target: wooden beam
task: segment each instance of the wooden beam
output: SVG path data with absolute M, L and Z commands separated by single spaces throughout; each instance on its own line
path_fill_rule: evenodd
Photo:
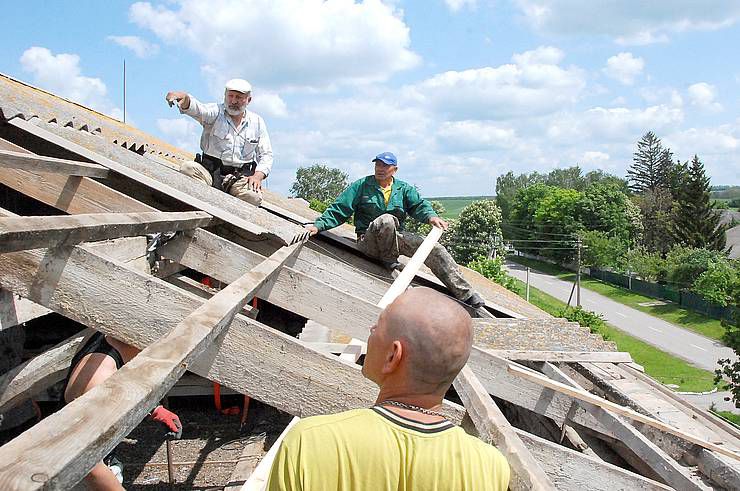
M 95 331 L 87 329 L 74 335 L 35 357 L 21 364 L 4 374 L 0 375 L 0 413 L 4 412 L 22 402 L 34 396 L 65 377 L 71 361 L 77 351 Z
M 259 462 L 264 456 L 264 447 L 267 434 L 263 433 L 250 439 L 244 448 L 238 460 L 239 460 L 232 471 L 227 484 L 224 486 L 223 491 L 241 491 L 245 483 L 253 473 Z
M 50 313 L 49 310 L 26 299 L 18 296 L 10 291 L 0 287 L 0 331 L 32 320 Z
M 454 386 L 464 405 L 481 439 L 496 446 L 506 456 L 512 471 L 512 478 L 509 486 L 513 491 L 524 490 L 555 490 L 554 485 L 516 434 L 513 429 L 470 368 L 466 366 L 455 379 Z
M 509 365 L 508 371 L 517 376 L 531 381 L 548 388 L 567 395 L 580 401 L 584 401 L 627 417 L 631 419 L 672 434 L 692 443 L 740 461 L 740 455 L 736 452 L 698 437 L 628 408 L 596 396 L 584 390 L 575 389 L 559 382 L 554 381 L 534 371 Z
M 622 363 L 628 363 L 632 362 L 632 358 L 630 354 L 626 352 L 610 352 L 566 351 L 545 351 L 523 350 L 498 350 L 486 349 L 485 351 L 491 354 L 510 360 L 518 361 L 551 362 L 555 363 L 562 362 L 586 362 L 590 361 L 597 362 Z
M 585 455 L 518 429 L 513 429 L 532 453 L 555 485 L 559 491 L 612 491 L 616 490 L 633 491 L 666 491 L 674 489 L 595 458 Z
M 41 250 L 25 251 L 0 255 L 1 278 L 4 286 L 70 318 L 139 348 L 144 348 L 162 336 L 200 304 L 203 300 L 157 278 L 136 272 L 113 260 L 88 252 L 88 246 L 76 246 L 67 256 L 55 257 Z M 255 321 L 238 315 L 232 324 L 189 369 L 199 375 L 297 416 L 324 414 L 373 405 L 377 394 L 377 387 L 363 377 L 359 369 L 339 362 L 336 357 L 321 354 L 306 347 L 296 339 Z M 453 404 L 445 404 L 451 420 L 460 422 L 464 409 Z
M 43 156 L 34 156 L 19 152 L 8 151 L 0 150 L 0 168 L 14 168 L 37 172 L 53 173 L 64 175 L 94 177 L 103 178 L 108 177 L 109 170 L 103 166 L 82 162 Z
M 299 243 L 282 249 L 202 304 L 162 338 L 146 348 L 108 379 L 0 448 L 0 461 L 7 463 L 0 470 L 0 487 L 11 489 L 40 489 L 49 485 L 60 488 L 70 488 L 78 482 L 127 434 L 139 423 L 177 381 L 187 368 L 213 341 L 223 328 L 227 326 L 260 286 L 271 279 L 286 260 L 303 245 Z
M 0 218 L 0 253 L 39 248 L 67 245 L 163 232 L 172 232 L 205 226 L 212 220 L 209 214 L 202 212 L 178 212 L 174 213 L 154 212 L 143 212 L 141 213 L 118 213 L 53 216 L 33 216 Z
M 398 296 L 406 290 L 418 271 L 441 236 L 443 232 L 441 228 L 433 226 L 421 245 L 417 249 L 408 263 L 381 299 L 378 305 L 381 309 L 387 307 Z
M 603 424 L 611 429 L 616 439 L 632 452 L 638 459 L 665 482 L 676 489 L 695 490 L 701 490 L 707 488 L 692 477 L 688 469 L 682 466 L 635 428 L 608 411 L 598 406 L 582 401 L 575 403 L 588 411 Z M 577 389 L 584 390 L 578 384 L 559 369 L 550 363 L 543 363 L 542 368 L 545 374 L 554 380 Z
M 38 126 L 17 117 L 11 119 L 8 124 L 63 148 L 94 163 L 105 167 L 139 184 L 169 196 L 183 203 L 205 212 L 253 235 L 268 238 L 277 238 L 287 245 L 297 235 L 302 232 L 304 228 L 274 217 L 267 212 L 162 165 L 151 165 L 151 162 L 136 154 L 79 131 L 69 132 L 59 128 Z M 65 135 L 60 137 L 56 132 Z

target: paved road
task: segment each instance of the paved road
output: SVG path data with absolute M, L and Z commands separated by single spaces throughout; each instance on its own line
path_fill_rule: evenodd
M 681 358 L 700 368 L 712 371 L 718 368 L 716 361 L 721 358 L 735 358 L 733 350 L 716 341 L 687 330 L 612 300 L 594 292 L 581 287 L 581 303 L 584 308 L 601 314 L 608 322 L 621 330 L 658 348 Z M 530 271 L 530 285 L 567 303 L 573 284 L 543 273 Z M 511 275 L 523 281 L 526 281 L 526 267 L 508 261 L 506 265 Z M 575 292 L 571 303 L 575 305 Z

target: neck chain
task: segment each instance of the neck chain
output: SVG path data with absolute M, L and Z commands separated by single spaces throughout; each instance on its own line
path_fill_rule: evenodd
M 393 400 L 385 400 L 377 404 L 378 406 L 382 406 L 386 405 L 393 406 L 413 411 L 419 412 L 423 414 L 445 418 L 447 417 L 439 412 L 428 409 L 422 407 Z

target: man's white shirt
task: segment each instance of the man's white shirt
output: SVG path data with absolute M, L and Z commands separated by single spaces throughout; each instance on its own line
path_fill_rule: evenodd
M 225 111 L 224 104 L 210 103 L 205 105 L 190 95 L 190 104 L 187 110 L 180 108 L 180 112 L 192 117 L 204 127 L 200 142 L 200 147 L 204 154 L 221 159 L 224 165 L 240 167 L 244 163 L 254 161 L 258 164 L 255 170 L 263 172 L 266 177 L 270 173 L 273 161 L 271 144 L 264 120 L 258 115 L 245 109 L 245 114 L 237 128 Z

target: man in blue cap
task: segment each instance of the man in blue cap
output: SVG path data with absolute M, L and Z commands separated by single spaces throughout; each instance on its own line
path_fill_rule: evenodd
M 400 254 L 411 257 L 424 240 L 421 236 L 403 231 L 402 224 L 408 215 L 422 223 L 426 223 L 447 230 L 448 224 L 435 213 L 429 202 L 421 198 L 414 187 L 403 181 L 394 178 L 398 165 L 396 157 L 392 152 L 383 152 L 373 159 L 375 173 L 353 182 L 322 215 L 308 229 L 312 235 L 335 227 L 345 222 L 354 214 L 358 248 L 369 256 L 377 258 L 392 267 L 398 265 L 397 259 Z M 485 302 L 462 276 L 454 260 L 442 245 L 436 244 L 425 263 L 453 294 L 458 299 L 475 308 L 482 307 Z

